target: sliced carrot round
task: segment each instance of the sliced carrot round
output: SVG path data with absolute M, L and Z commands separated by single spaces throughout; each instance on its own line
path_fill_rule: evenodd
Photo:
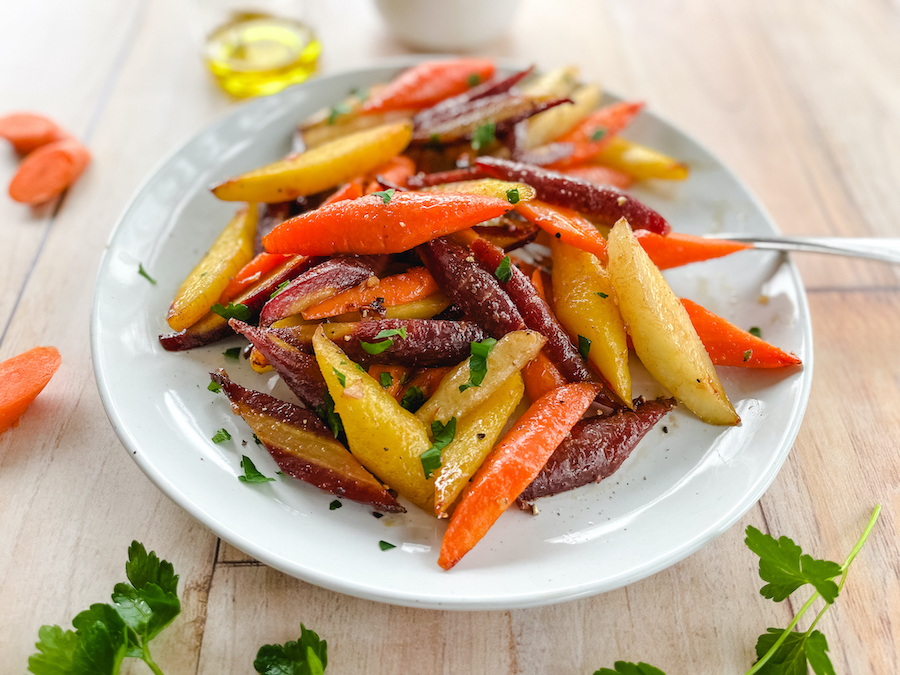
M 10 142 L 18 153 L 27 154 L 40 147 L 49 143 L 67 138 L 66 132 L 49 119 L 41 115 L 33 113 L 14 113 L 0 118 L 0 137 L 4 138 Z
M 43 389 L 60 366 L 61 358 L 57 349 L 53 347 L 37 347 L 0 363 L 0 434 L 16 425 L 20 417 Z
M 9 186 L 9 195 L 16 201 L 28 204 L 40 204 L 56 197 L 79 177 L 90 161 L 90 153 L 82 144 L 72 138 L 44 145 L 25 157 Z

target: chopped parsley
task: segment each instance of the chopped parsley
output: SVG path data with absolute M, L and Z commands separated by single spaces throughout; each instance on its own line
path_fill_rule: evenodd
M 597 292 L 594 294 L 604 299 L 608 298 L 609 297 L 608 294 L 601 292 Z
M 217 393 L 221 392 L 221 387 L 218 383 L 213 380 L 211 380 L 207 387 L 208 390 L 212 392 Z
M 470 348 L 471 354 L 469 361 L 470 377 L 468 383 L 460 386 L 458 391 L 462 392 L 469 388 L 478 386 L 482 383 L 487 372 L 487 358 L 490 353 L 498 341 L 492 338 L 488 338 L 479 342 L 472 342 Z
M 452 417 L 445 425 L 436 420 L 432 422 L 431 427 L 434 441 L 431 447 L 420 455 L 420 459 L 426 479 L 429 479 L 438 468 L 440 468 L 442 461 L 442 450 L 453 441 L 456 431 L 456 418 Z
M 338 381 L 342 387 L 346 387 L 346 378 L 345 374 L 333 367 L 333 374 L 337 377 Z
M 496 129 L 495 123 L 491 122 L 486 122 L 475 129 L 472 133 L 471 147 L 475 150 L 479 150 L 485 147 L 494 141 L 496 137 L 495 133 Z
M 578 350 L 581 355 L 584 359 L 587 359 L 590 349 L 592 342 L 591 340 L 581 335 L 578 335 Z
M 157 281 L 151 277 L 143 267 L 141 263 L 139 263 L 138 273 L 150 282 L 151 284 L 156 285 Z
M 235 348 L 230 348 L 224 351 L 223 354 L 226 358 L 237 360 L 240 356 L 241 352 L 241 347 L 233 347 Z
M 393 381 L 393 377 L 391 373 L 386 371 L 380 372 L 379 379 L 380 385 L 384 388 L 392 387 Z
M 516 186 L 516 188 L 512 188 L 506 191 L 506 197 L 507 201 L 511 204 L 517 204 L 520 200 L 519 190 Z
M 395 192 L 395 189 L 392 188 L 384 191 L 378 191 L 370 193 L 382 199 L 385 205 L 389 203 Z
M 379 332 L 374 338 L 376 340 L 382 340 L 381 342 L 371 343 L 360 340 L 360 346 L 368 353 L 374 355 L 380 354 L 389 348 L 394 344 L 393 336 L 399 336 L 402 340 L 407 337 L 406 326 L 402 326 L 398 329 L 385 329 Z
M 342 503 L 338 500 L 333 500 L 329 505 L 329 510 L 334 510 L 338 509 L 342 507 Z
M 219 443 L 223 442 L 232 438 L 229 432 L 226 429 L 222 428 L 215 433 L 211 439 L 215 443 Z
M 262 445 L 262 443 L 255 433 L 253 435 L 254 442 L 258 445 Z
M 343 102 L 330 107 L 327 122 L 330 125 L 335 124 L 340 116 L 350 113 L 352 109 L 348 104 Z
M 332 432 L 335 438 L 339 437 L 343 431 L 343 427 L 341 418 L 335 411 L 333 399 L 327 391 L 324 393 L 324 404 L 321 406 L 317 406 L 314 410 L 317 416 L 321 418 L 326 425 Z
M 400 403 L 403 408 L 411 412 L 416 412 L 421 407 L 425 400 L 425 397 L 422 389 L 416 386 L 410 386 L 404 394 Z
M 380 541 L 379 542 L 379 546 L 382 551 L 386 551 L 397 547 L 395 545 L 383 540 L 382 540 Z
M 507 255 L 501 261 L 494 273 L 495 277 L 501 282 L 505 283 L 509 281 L 511 277 L 511 261 L 509 256 Z
M 752 356 L 752 350 L 747 349 L 749 350 L 744 351 L 743 354 L 743 361 L 745 362 L 749 361 Z
M 752 335 L 758 338 L 761 338 L 761 329 L 755 326 L 750 328 L 748 332 Z
M 239 475 L 238 477 L 241 482 L 250 483 L 256 483 L 275 482 L 274 478 L 264 476 L 263 474 L 258 471 L 250 458 L 243 454 L 241 462 L 241 466 L 244 471 L 244 475 Z
M 291 280 L 286 280 L 277 286 L 275 290 L 270 294 L 270 300 L 275 298 L 277 296 L 289 285 Z
M 606 136 L 607 130 L 602 127 L 595 129 L 590 138 L 593 143 L 602 139 Z
M 217 303 L 211 307 L 211 311 L 228 320 L 233 318 L 245 322 L 249 321 L 251 314 L 250 309 L 246 305 L 229 303 L 227 307 Z
M 467 83 L 470 88 L 476 86 L 481 82 L 481 76 L 477 73 L 471 73 L 467 79 Z

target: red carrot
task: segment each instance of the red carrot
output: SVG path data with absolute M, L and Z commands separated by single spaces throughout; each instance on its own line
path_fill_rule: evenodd
M 14 113 L 0 118 L 0 138 L 4 138 L 10 142 L 19 154 L 26 154 L 44 145 L 67 138 L 68 134 L 48 118 L 34 113 Z
M 303 311 L 302 314 L 305 320 L 321 319 L 335 316 L 360 309 L 380 298 L 384 307 L 394 306 L 422 299 L 438 291 L 438 286 L 426 268 L 418 267 L 399 274 L 384 278 L 376 285 L 371 286 L 366 283 L 332 297 Z
M 607 256 L 607 245 L 606 241 L 589 221 L 575 211 L 562 207 L 555 207 L 536 200 L 518 203 L 515 208 L 517 212 L 538 226 L 549 234 L 556 237 L 563 242 L 594 254 L 605 261 Z
M 376 93 L 364 103 L 360 111 L 362 114 L 368 113 L 410 109 L 417 110 L 429 107 L 447 98 L 463 93 L 476 84 L 483 82 L 493 75 L 496 66 L 492 61 L 481 59 L 463 58 L 443 61 L 427 61 L 408 69 Z
M 60 366 L 61 360 L 59 353 L 55 347 L 37 347 L 0 363 L 0 434 L 17 424 L 20 417 L 43 389 Z
M 54 198 L 73 183 L 83 172 L 90 160 L 90 153 L 82 144 L 72 138 L 43 145 L 26 156 L 20 165 L 9 186 L 9 193 L 13 200 L 29 204 L 39 204 Z
M 331 255 L 337 253 L 367 254 L 372 253 L 399 253 L 443 235 L 452 233 L 501 215 L 512 208 L 508 202 L 497 198 L 466 194 L 405 192 L 381 195 L 375 194 L 353 200 L 338 202 L 300 215 L 281 224 L 262 240 L 266 250 L 273 253 L 301 253 L 305 255 Z
M 445 570 L 450 569 L 480 540 L 499 517 L 525 489 L 540 471 L 550 456 L 590 405 L 599 390 L 598 384 L 578 383 L 555 389 L 534 402 L 496 446 L 485 460 L 465 490 L 452 516 L 442 541 L 439 564 Z
M 737 251 L 753 248 L 752 244 L 725 240 L 712 239 L 688 234 L 672 232 L 666 235 L 661 235 L 645 230 L 635 230 L 634 233 L 642 247 L 656 266 L 660 269 L 666 269 L 718 257 L 724 256 Z
M 711 358 L 714 365 L 754 368 L 775 368 L 801 364 L 801 360 L 793 354 L 789 354 L 729 322 L 690 300 L 681 299 L 694 327 Z

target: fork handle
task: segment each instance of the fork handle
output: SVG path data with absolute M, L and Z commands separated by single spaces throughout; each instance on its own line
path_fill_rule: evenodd
M 828 237 L 776 237 L 734 234 L 717 234 L 710 237 L 735 241 L 751 243 L 758 249 L 783 250 L 792 250 L 867 258 L 887 262 L 900 264 L 900 238 L 850 238 Z

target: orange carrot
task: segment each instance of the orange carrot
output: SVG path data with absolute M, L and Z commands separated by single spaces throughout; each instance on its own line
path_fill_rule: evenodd
M 801 364 L 801 360 L 793 354 L 789 354 L 729 322 L 690 300 L 680 299 L 689 315 L 692 323 L 714 364 L 718 366 L 731 366 L 753 368 L 775 368 Z
M 724 256 L 737 251 L 753 248 L 752 244 L 724 240 L 710 239 L 698 236 L 681 233 L 671 232 L 666 235 L 661 235 L 645 230 L 634 230 L 639 242 L 650 258 L 659 269 L 666 269 L 718 257 Z
M 564 386 L 567 382 L 558 369 L 542 350 L 532 361 L 528 363 L 522 371 L 526 392 L 531 400 L 535 401 L 556 388 Z
M 324 206 L 341 201 L 355 199 L 363 195 L 363 179 L 359 177 L 348 182 L 339 187 L 320 205 Z
M 0 137 L 4 138 L 10 142 L 18 153 L 26 154 L 46 144 L 67 138 L 68 134 L 48 118 L 34 113 L 14 113 L 0 118 Z
M 444 376 L 450 371 L 450 367 L 440 367 L 438 368 L 423 368 L 417 371 L 415 375 L 407 382 L 403 385 L 400 391 L 394 396 L 396 400 L 401 401 L 411 388 L 416 387 L 421 391 L 425 401 L 433 395 Z
M 438 291 L 439 287 L 425 267 L 418 267 L 399 274 L 384 278 L 377 285 L 371 286 L 366 283 L 334 296 L 301 312 L 305 320 L 321 319 L 359 310 L 381 297 L 384 307 L 394 306 L 422 299 Z
M 361 114 L 399 110 L 416 110 L 429 107 L 444 99 L 463 93 L 473 86 L 490 78 L 494 74 L 495 66 L 493 62 L 485 59 L 462 58 L 452 60 L 424 62 L 407 70 L 370 97 L 359 110 Z
M 413 160 L 403 155 L 397 155 L 386 163 L 369 172 L 373 179 L 366 188 L 366 195 L 372 192 L 381 191 L 382 187 L 376 180 L 380 177 L 392 184 L 405 187 L 407 181 L 415 172 L 415 164 Z
M 629 188 L 635 180 L 627 174 L 612 168 L 603 166 L 590 165 L 580 165 L 565 169 L 563 173 L 590 181 L 600 185 L 609 185 L 623 189 Z
M 61 356 L 55 347 L 37 347 L 0 363 L 0 434 L 18 424 L 18 420 L 46 385 L 60 366 Z
M 600 389 L 599 384 L 577 383 L 555 389 L 534 402 L 494 448 L 485 460 L 465 490 L 451 518 L 443 539 L 438 563 L 445 570 L 450 569 L 482 538 L 507 507 L 511 505 L 541 470 L 550 456 L 591 404 Z
M 292 256 L 284 254 L 272 254 L 264 252 L 257 255 L 238 272 L 221 295 L 220 304 L 227 305 L 229 301 L 236 297 L 258 281 L 266 274 Z
M 555 236 L 563 242 L 594 254 L 605 261 L 607 256 L 607 246 L 606 241 L 589 221 L 575 211 L 562 207 L 552 206 L 538 200 L 533 200 L 529 202 L 519 202 L 514 209 L 521 215 L 551 235 Z
M 535 288 L 538 294 L 548 305 L 552 307 L 552 293 L 549 285 L 551 282 L 550 277 L 539 268 L 537 268 L 532 272 L 531 279 L 532 284 Z
M 371 364 L 368 369 L 368 374 L 381 384 L 385 392 L 391 396 L 396 397 L 408 376 L 411 369 L 403 366 L 376 364 Z M 381 377 L 384 372 L 390 377 L 385 377 L 386 387 Z
M 38 204 L 54 198 L 73 183 L 81 174 L 90 160 L 90 154 L 86 148 L 74 139 L 66 139 L 44 145 L 27 155 L 20 165 L 9 186 L 9 193 L 13 200 L 29 204 Z
M 370 254 L 403 252 L 434 238 L 461 230 L 504 214 L 513 207 L 506 200 L 472 194 L 399 192 L 391 195 L 370 195 L 357 199 L 338 202 L 300 215 L 284 222 L 263 238 L 265 250 L 274 253 L 300 253 L 306 255 L 330 255 L 338 253 Z
M 644 102 L 618 102 L 599 109 L 580 122 L 576 127 L 559 138 L 558 142 L 569 142 L 574 144 L 574 151 L 572 155 L 551 164 L 550 168 L 559 169 L 579 164 L 598 154 L 609 142 L 612 138 L 628 125 L 644 106 Z

